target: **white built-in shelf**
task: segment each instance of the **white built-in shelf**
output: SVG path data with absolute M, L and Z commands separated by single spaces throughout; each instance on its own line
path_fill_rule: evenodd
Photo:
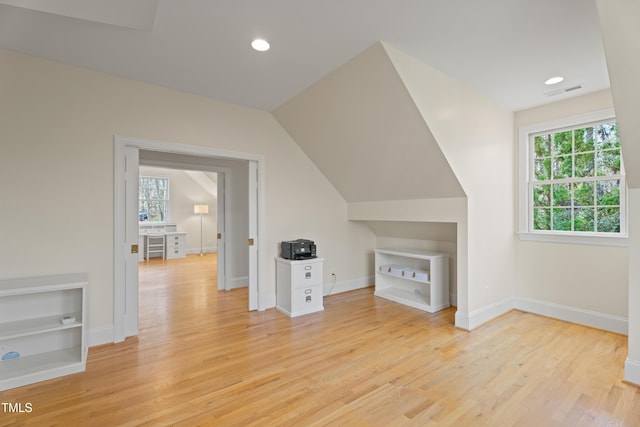
M 0 326 L 0 340 L 15 338 L 21 336 L 25 336 L 48 333 L 66 329 L 81 327 L 82 323 L 76 319 L 81 319 L 81 312 L 74 313 L 68 313 L 75 316 L 76 320 L 75 322 L 68 324 L 61 324 L 59 315 L 39 318 L 27 319 L 18 321 L 2 323 Z
M 375 249 L 375 295 L 384 298 L 432 313 L 441 310 L 450 306 L 449 297 L 449 279 L 448 254 L 439 252 L 416 250 L 388 248 L 388 249 Z M 414 271 L 417 277 L 413 277 Z
M 413 281 L 425 284 L 431 283 L 427 280 L 424 280 L 418 279 L 411 277 L 402 277 L 406 280 Z M 399 277 L 399 276 L 381 271 L 379 273 L 386 276 L 393 277 Z
M 0 391 L 25 385 L 85 370 L 87 349 L 86 344 L 86 298 L 87 276 L 82 274 L 0 280 L 0 358 L 13 351 L 19 354 L 18 358 L 0 361 Z M 75 321 L 67 324 L 61 323 L 64 315 L 75 316 Z
M 15 382 L 19 379 L 27 380 L 24 384 L 20 384 L 10 387 L 3 387 L 2 390 L 61 376 L 57 373 L 72 370 L 62 375 L 78 372 L 75 368 L 83 363 L 80 355 L 81 351 L 80 347 L 71 348 L 36 354 L 9 361 L 6 361 L 0 364 L 0 377 L 13 378 Z

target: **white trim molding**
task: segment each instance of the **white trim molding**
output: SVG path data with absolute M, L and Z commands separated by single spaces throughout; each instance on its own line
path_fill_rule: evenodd
M 564 235 L 557 232 L 551 232 L 547 233 L 543 232 L 517 232 L 518 236 L 521 241 L 533 241 L 549 243 L 556 243 L 577 244 L 592 245 L 628 247 L 629 245 L 627 236 L 614 236 L 592 235 L 572 233 Z
M 624 335 L 628 335 L 628 319 L 621 317 L 593 311 L 522 297 L 514 297 L 514 309 L 549 317 L 569 322 L 583 325 L 599 329 Z
M 457 310 L 455 316 L 455 327 L 470 331 L 513 309 L 548 317 L 572 323 L 579 324 L 623 335 L 628 335 L 628 319 L 623 317 L 558 304 L 524 297 L 514 296 L 468 313 Z
M 253 162 L 257 163 L 257 191 L 256 214 L 258 226 L 257 231 L 257 266 L 255 288 L 257 295 L 257 309 L 262 310 L 266 309 L 264 301 L 272 301 L 272 297 L 267 295 L 266 283 L 267 271 L 263 256 L 266 252 L 264 235 L 265 231 L 264 173 L 265 165 L 265 156 L 261 154 L 243 153 L 206 146 L 196 146 L 156 140 L 121 135 L 115 134 L 114 139 L 114 233 L 113 322 L 113 342 L 121 342 L 131 333 L 127 330 L 125 310 L 127 300 L 125 252 L 126 245 L 124 216 L 125 184 L 124 174 L 126 161 L 125 151 L 128 146 L 139 150 L 145 150 L 210 158 L 220 158 Z
M 249 277 L 247 276 L 241 276 L 237 277 L 232 277 L 229 281 L 229 289 L 227 290 L 235 289 L 244 288 L 249 286 Z
M 589 233 L 549 231 L 532 231 L 531 196 L 529 186 L 531 171 L 530 157 L 533 156 L 533 149 L 529 142 L 530 135 L 542 132 L 558 130 L 584 124 L 615 119 L 615 112 L 613 108 L 606 109 L 571 117 L 562 118 L 557 120 L 525 126 L 518 129 L 518 224 L 518 236 L 521 241 L 538 241 L 542 242 L 614 246 L 628 246 L 627 223 L 626 188 L 623 165 L 623 174 L 618 177 L 621 181 L 620 196 L 620 233 Z
M 512 310 L 513 308 L 513 302 L 511 297 L 478 309 L 468 313 L 457 310 L 455 314 L 455 326 L 465 330 L 470 331 Z
M 203 253 L 217 253 L 218 251 L 217 246 L 213 246 L 215 247 L 203 247 L 202 250 Z M 200 248 L 191 248 L 193 249 L 188 249 L 184 252 L 188 255 L 193 255 L 200 254 L 201 250 Z
M 112 343 L 114 342 L 114 329 L 112 325 L 95 328 L 90 328 L 88 335 L 88 347 L 92 347 L 105 344 Z
M 624 381 L 640 386 L 640 361 L 631 359 L 627 357 L 624 368 Z

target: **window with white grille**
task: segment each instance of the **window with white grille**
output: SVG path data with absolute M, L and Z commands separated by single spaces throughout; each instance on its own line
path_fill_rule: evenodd
M 626 235 L 626 186 L 618 128 L 614 116 L 585 122 L 563 124 L 559 122 L 546 125 L 555 126 L 547 128 L 542 125 L 527 128 L 520 131 L 521 169 L 520 197 L 520 232 L 539 234 L 621 237 Z
M 169 178 L 161 177 L 155 177 L 141 176 L 139 179 L 139 221 L 145 221 L 164 222 L 169 220 Z

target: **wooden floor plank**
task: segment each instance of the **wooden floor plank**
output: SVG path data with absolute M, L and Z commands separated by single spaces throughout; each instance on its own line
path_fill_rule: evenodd
M 453 327 L 455 308 L 431 314 L 375 297 L 371 288 L 325 297 L 325 311 L 291 319 L 276 310 L 249 313 L 246 289 L 217 291 L 214 254 L 177 260 L 154 260 L 140 264 L 140 335 L 125 342 L 90 348 L 86 372 L 2 392 L 0 402 L 32 404 L 32 413 L 0 413 L 0 426 L 166 426 L 214 425 L 219 426 L 328 426 L 341 425 L 374 426 L 528 426 L 605 425 L 640 426 L 640 389 L 622 381 L 627 337 L 514 310 L 470 333 Z

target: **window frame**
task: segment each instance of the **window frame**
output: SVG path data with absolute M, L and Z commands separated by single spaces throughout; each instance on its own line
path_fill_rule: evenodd
M 160 176 L 140 175 L 138 178 L 138 185 L 140 189 L 140 179 L 147 179 L 166 180 L 166 195 L 165 199 L 144 199 L 140 198 L 140 193 L 138 199 L 138 203 L 140 206 L 140 201 L 144 200 L 151 201 L 155 201 L 164 202 L 166 206 L 165 217 L 163 221 L 153 221 L 149 219 L 146 221 L 138 221 L 141 222 L 157 224 L 163 224 L 167 223 L 171 221 L 170 198 L 170 178 L 167 176 Z M 138 207 L 138 212 L 140 209 Z
M 614 110 L 610 108 L 602 110 L 556 120 L 538 123 L 521 127 L 518 131 L 518 163 L 519 167 L 518 178 L 519 182 L 518 207 L 518 235 L 521 240 L 562 243 L 619 246 L 628 246 L 627 221 L 627 190 L 623 156 L 621 155 L 620 192 L 620 233 L 546 230 L 533 230 L 533 192 L 529 190 L 532 183 L 532 168 L 534 153 L 534 144 L 530 143 L 531 136 L 547 132 L 551 133 L 583 126 L 587 126 L 595 122 L 601 122 L 616 119 Z

